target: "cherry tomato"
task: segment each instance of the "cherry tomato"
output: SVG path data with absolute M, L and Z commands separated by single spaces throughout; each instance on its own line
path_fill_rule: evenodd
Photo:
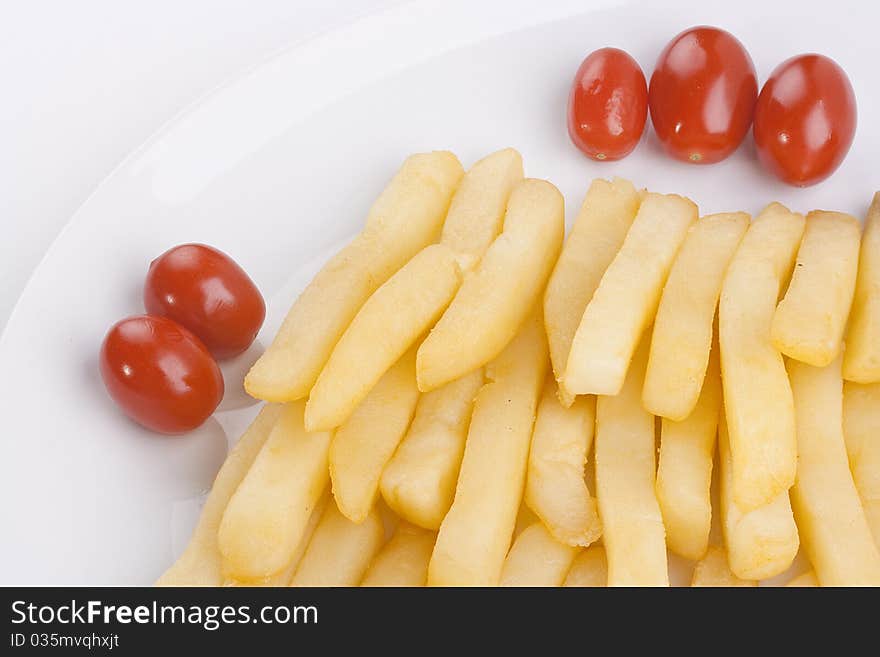
M 568 129 L 571 140 L 586 155 L 597 160 L 616 160 L 624 157 L 631 152 L 640 140 L 647 119 L 647 87 L 645 77 L 637 62 L 624 51 L 614 48 L 602 48 L 591 53 L 580 65 L 574 79 L 568 101 Z
M 757 94 L 757 78 L 752 60 L 740 42 L 728 32 L 712 27 L 695 27 L 680 33 L 662 51 L 650 81 L 649 104 L 653 126 L 665 150 L 677 159 L 697 163 L 713 163 L 722 160 L 735 151 L 747 133 L 752 120 Z
M 823 180 L 836 170 L 848 153 L 854 137 L 857 121 L 857 112 L 854 92 L 846 73 L 832 60 L 819 54 L 807 54 L 788 59 L 775 69 L 761 91 L 755 110 L 754 135 L 759 159 L 765 167 L 785 182 L 799 186 L 808 186 Z
M 130 418 L 151 430 L 166 434 L 176 434 L 189 431 L 201 425 L 214 411 L 223 397 L 224 383 L 218 366 L 202 342 L 188 330 L 169 319 L 149 316 L 133 316 L 120 321 L 110 329 L 101 347 L 99 360 L 102 379 L 109 394 Z
M 148 313 L 173 319 L 199 337 L 216 358 L 221 359 L 233 357 L 245 351 L 254 340 L 265 318 L 265 304 L 260 292 L 242 268 L 223 252 L 202 244 L 187 244 L 172 248 L 151 263 L 144 288 L 144 304 Z

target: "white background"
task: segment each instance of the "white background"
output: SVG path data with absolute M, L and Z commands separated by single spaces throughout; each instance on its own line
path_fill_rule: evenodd
M 151 0 L 147 2 L 105 0 L 0 0 L 0 299 L 0 331 L 30 275 L 66 221 L 113 168 L 171 118 L 217 86 L 245 72 L 283 48 L 363 14 L 401 1 L 389 0 Z

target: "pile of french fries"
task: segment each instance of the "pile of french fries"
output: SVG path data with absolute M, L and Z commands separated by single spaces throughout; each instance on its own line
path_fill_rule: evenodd
M 566 241 L 562 195 L 550 182 L 525 178 L 520 153 L 508 148 L 485 157 L 466 171 L 449 151 L 409 156 L 372 208 L 362 233 L 327 263 L 294 303 L 274 341 L 245 378 L 246 391 L 267 402 L 222 465 L 188 548 L 158 582 L 163 585 L 395 586 L 668 586 L 668 551 L 694 562 L 693 586 L 752 586 L 787 571 L 802 547 L 811 569 L 789 582 L 793 586 L 880 585 L 880 193 L 869 212 L 863 235 L 857 219 L 837 212 L 812 212 L 804 217 L 774 202 L 753 219 L 741 212 L 704 216 L 688 198 L 641 191 L 623 179 L 593 181 Z

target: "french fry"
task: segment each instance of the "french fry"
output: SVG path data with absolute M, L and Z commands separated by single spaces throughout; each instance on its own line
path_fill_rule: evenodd
M 556 187 L 544 180 L 526 179 L 517 185 L 510 197 L 504 222 L 504 229 L 488 249 L 478 267 L 468 275 L 448 308 L 419 349 L 417 359 L 417 371 L 419 390 L 426 392 L 464 375 L 498 356 L 515 335 L 542 292 L 561 248 L 564 230 L 563 198 Z
M 609 265 L 585 311 L 573 339 L 563 381 L 570 394 L 616 395 L 620 393 L 634 353 L 656 312 L 663 288 L 678 250 L 698 215 L 697 206 L 689 200 L 679 196 L 648 193 L 643 201 L 620 250 Z
M 798 465 L 797 480 L 791 491 L 791 502 L 807 555 L 822 586 L 880 586 L 880 554 L 876 547 L 849 468 L 843 433 L 843 393 L 842 360 L 839 356 L 828 366 L 818 368 L 793 360 L 787 362 L 795 402 L 798 448 Z
M 414 414 L 419 395 L 415 380 L 415 346 L 387 371 L 346 422 L 336 432 L 330 444 L 329 463 L 333 494 L 340 512 L 353 522 L 361 523 L 372 510 L 378 497 L 379 483 L 383 470 L 405 434 Z
M 605 271 L 621 247 L 641 203 L 641 195 L 630 182 L 616 177 L 612 182 L 600 179 L 593 180 L 587 192 L 579 212 L 550 278 L 544 296 L 544 318 L 555 379 L 558 383 L 560 400 L 567 408 L 575 397 L 564 388 L 563 377 L 573 339 L 586 307 L 593 295 Z
M 469 272 L 477 266 L 488 248 L 501 231 L 506 208 L 512 191 L 523 178 L 522 156 L 514 149 L 508 148 L 488 155 L 474 164 L 463 177 L 449 208 L 449 212 L 443 226 L 441 241 L 456 254 L 462 271 Z
M 859 260 L 860 224 L 853 216 L 834 212 L 814 211 L 807 215 L 804 233 L 789 286 L 773 317 L 771 335 L 774 346 L 785 355 L 816 367 L 823 367 L 832 363 L 841 350 L 842 340 L 854 295 Z
M 539 313 L 533 311 L 523 324 L 518 334 L 487 368 L 486 375 L 488 382 L 481 388 L 476 399 L 453 504 L 442 523 L 430 562 L 428 580 L 429 585 L 452 586 L 457 585 L 490 586 L 497 584 L 510 543 L 523 493 L 532 428 L 537 404 L 548 363 L 546 340 Z
M 299 587 L 353 587 L 360 583 L 372 559 L 381 547 L 384 540 L 384 527 L 378 511 L 374 508 L 361 524 L 356 524 L 345 518 L 331 501 L 327 507 L 293 576 L 290 586 Z
M 695 408 L 685 420 L 678 422 L 663 418 L 662 424 L 656 487 L 656 493 L 664 523 L 668 547 L 674 553 L 695 561 L 703 558 L 708 547 L 712 516 L 711 493 L 712 472 L 721 400 L 721 384 L 718 347 L 716 343 L 712 348 L 701 393 Z
M 361 586 L 366 587 L 422 587 L 426 584 L 428 564 L 436 537 L 435 533 L 401 521 L 392 537 L 374 558 L 368 569 Z
M 223 585 L 239 587 L 243 586 L 254 587 L 284 587 L 288 586 L 294 573 L 300 562 L 331 497 L 329 491 L 325 491 L 312 511 L 302 537 L 287 566 L 273 575 L 262 579 L 248 580 L 227 579 Z
M 202 509 L 200 517 L 189 543 L 179 558 L 156 582 L 156 586 L 220 586 L 224 581 L 217 538 L 218 530 L 225 510 L 231 498 L 256 458 L 282 411 L 282 405 L 266 404 L 229 453 L 217 474 L 209 494 Z
M 363 231 L 324 266 L 293 304 L 272 344 L 254 365 L 245 379 L 245 388 L 250 395 L 270 401 L 292 401 L 308 395 L 333 348 L 361 306 L 374 291 L 418 252 L 437 238 L 453 194 L 463 174 L 461 164 L 451 152 L 442 151 L 411 155 L 405 162 L 371 208 Z
M 669 586 L 664 526 L 655 492 L 655 440 L 654 417 L 641 406 L 641 394 L 647 362 L 649 345 L 646 338 L 637 349 L 620 393 L 615 396 L 600 396 L 597 401 L 596 424 L 596 482 L 599 510 L 603 525 L 603 538 L 608 566 L 608 586 Z
M 730 569 L 727 554 L 723 547 L 717 546 L 711 546 L 700 561 L 695 566 L 691 583 L 691 587 L 757 587 L 758 582 L 753 580 L 743 580 L 736 576 Z
M 536 522 L 525 529 L 515 540 L 505 560 L 500 580 L 500 586 L 513 587 L 554 587 L 561 586 L 579 549 L 562 543 L 553 538 L 541 522 Z
M 555 540 L 570 546 L 586 546 L 598 539 L 602 531 L 596 503 L 586 484 L 584 470 L 592 444 L 595 424 L 595 397 L 577 398 L 568 409 L 557 399 L 555 382 L 549 377 L 538 409 L 529 457 L 525 494 L 525 502 L 543 522 Z
M 819 583 L 814 571 L 810 570 L 792 579 L 784 586 L 789 587 L 820 587 Z
M 725 413 L 728 423 L 733 464 L 732 485 L 737 504 L 744 512 L 766 506 L 794 483 L 797 461 L 793 399 L 782 356 L 771 343 L 771 325 L 781 287 L 790 274 L 804 227 L 804 218 L 776 202 L 766 207 L 753 222 L 729 265 L 722 289 L 719 312 L 719 329 Z
M 327 486 L 329 432 L 307 433 L 303 426 L 304 402 L 298 401 L 285 406 L 255 460 L 229 501 L 219 527 L 217 539 L 225 578 L 240 580 L 255 580 L 275 575 L 290 563 L 306 529 L 311 514 Z
M 781 492 L 766 505 L 747 512 L 741 509 L 735 499 L 733 487 L 733 466 L 731 458 L 727 426 L 722 417 L 719 427 L 718 443 L 719 449 L 719 488 L 721 525 L 730 568 L 737 577 L 746 580 L 761 580 L 776 576 L 783 572 L 791 565 L 799 549 L 799 538 L 792 511 L 788 491 Z
M 855 485 L 859 493 L 865 514 L 874 538 L 875 545 L 880 546 L 880 384 L 861 384 L 846 382 L 844 386 L 844 433 L 850 467 Z
M 452 504 L 475 397 L 483 383 L 483 368 L 420 396 L 411 426 L 396 452 L 383 471 L 380 482 L 380 490 L 385 501 L 399 516 L 419 526 L 436 531 Z
M 607 564 L 604 547 L 600 545 L 593 545 L 579 553 L 575 558 L 563 584 L 566 587 L 607 587 Z
M 749 225 L 749 216 L 744 213 L 726 213 L 706 216 L 692 226 L 674 262 L 662 295 L 655 320 L 648 366 L 642 398 L 645 408 L 653 414 L 675 421 L 682 421 L 690 415 L 697 403 L 706 373 L 713 339 L 713 324 L 725 271 Z
M 305 423 L 308 430 L 329 430 L 345 422 L 382 376 L 437 320 L 451 301 L 461 282 L 461 273 L 454 253 L 441 243 L 425 248 L 375 292 L 365 303 L 337 344 L 311 392 L 306 408 Z
M 844 357 L 843 374 L 845 379 L 861 383 L 880 382 L 880 191 L 875 196 L 868 212 L 861 244 L 857 280 L 851 315 L 846 336 L 846 348 Z

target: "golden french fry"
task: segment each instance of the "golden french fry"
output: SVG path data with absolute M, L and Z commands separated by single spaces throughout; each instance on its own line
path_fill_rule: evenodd
M 775 312 L 771 326 L 771 336 L 774 346 L 785 355 L 817 367 L 829 365 L 841 351 L 842 340 L 854 295 L 859 257 L 860 223 L 850 215 L 834 212 L 815 211 L 807 214 L 805 229 L 788 289 Z
M 428 565 L 436 536 L 435 533 L 401 521 L 392 537 L 374 558 L 368 569 L 361 586 L 366 587 L 420 587 L 426 585 Z
M 341 513 L 354 522 L 361 523 L 372 510 L 377 498 L 382 472 L 406 432 L 415 411 L 419 395 L 415 380 L 415 346 L 401 357 L 383 376 L 346 422 L 338 428 L 330 444 L 329 463 L 333 494 Z
M 333 348 L 361 306 L 374 291 L 418 252 L 437 238 L 453 194 L 463 174 L 461 165 L 453 153 L 443 151 L 411 155 L 405 162 L 371 208 L 363 231 L 325 265 L 294 303 L 271 345 L 255 364 L 245 378 L 245 388 L 251 396 L 272 401 L 291 401 L 308 395 Z
M 810 570 L 790 580 L 785 586 L 788 587 L 820 587 L 819 583 L 814 571 Z
M 229 501 L 219 527 L 217 540 L 222 559 L 222 571 L 228 579 L 251 580 L 269 577 L 284 569 L 291 561 L 306 529 L 311 514 L 327 485 L 329 432 L 307 433 L 303 426 L 304 402 L 291 402 L 285 406 L 255 460 Z
M 655 492 L 655 438 L 654 417 L 642 408 L 641 394 L 647 362 L 649 345 L 646 338 L 637 349 L 620 393 L 615 396 L 600 396 L 597 401 L 596 424 L 596 482 L 599 510 L 603 525 L 603 538 L 608 564 L 608 586 L 669 586 L 664 526 Z
M 592 444 L 595 424 L 595 398 L 591 396 L 576 399 L 569 408 L 565 408 L 557 398 L 555 381 L 548 377 L 535 422 L 529 459 L 525 493 L 525 502 L 543 522 L 555 540 L 571 546 L 587 546 L 599 538 L 602 530 L 595 500 L 587 487 L 584 470 Z
M 607 573 L 607 565 L 604 547 L 600 545 L 594 545 L 582 551 L 576 556 L 564 581 L 564 587 L 606 587 L 608 578 Z
M 667 544 L 671 551 L 688 559 L 697 560 L 703 558 L 708 547 L 712 516 L 711 489 L 713 463 L 721 402 L 721 384 L 718 347 L 716 343 L 712 348 L 701 393 L 695 408 L 685 420 L 678 422 L 663 418 L 662 422 L 656 492 L 666 531 Z
M 457 585 L 491 586 L 498 583 L 515 524 L 523 493 L 534 416 L 548 362 L 546 340 L 539 313 L 533 311 L 516 336 L 487 368 L 486 375 L 488 382 L 481 388 L 476 399 L 453 504 L 442 523 L 429 566 L 428 585 L 452 586 Z
M 211 490 L 204 504 L 199 520 L 188 545 L 180 557 L 156 582 L 156 586 L 220 586 L 224 580 L 221 565 L 221 557 L 217 542 L 218 529 L 230 499 L 243 479 L 269 436 L 272 428 L 282 411 L 282 405 L 266 404 L 232 449 L 215 477 Z
M 738 507 L 746 511 L 766 506 L 794 483 L 797 460 L 793 402 L 789 383 L 782 357 L 771 342 L 771 325 L 781 287 L 791 272 L 804 228 L 804 218 L 776 202 L 766 207 L 753 222 L 729 265 L 722 289 L 719 313 L 719 329 L 725 413 L 729 427 L 730 445 L 733 462 L 732 485 Z
M 311 392 L 306 408 L 305 423 L 309 431 L 332 429 L 345 422 L 382 376 L 437 320 L 452 299 L 460 284 L 461 275 L 455 254 L 443 244 L 434 244 L 425 248 L 375 292 L 365 303 L 337 344 Z
M 681 422 L 691 414 L 700 395 L 712 345 L 714 319 L 725 272 L 749 225 L 749 216 L 744 213 L 724 213 L 703 217 L 692 226 L 675 259 L 661 298 L 654 325 L 648 366 L 642 398 L 645 408 L 653 414 Z
M 294 574 L 289 586 L 300 587 L 353 587 L 360 583 L 371 561 L 382 545 L 385 533 L 382 520 L 377 509 L 373 509 L 361 524 L 353 523 L 342 515 L 335 504 L 330 501 Z
M 719 449 L 719 508 L 723 535 L 731 570 L 737 577 L 747 580 L 769 579 L 783 572 L 790 566 L 798 552 L 799 544 L 798 530 L 794 520 L 788 491 L 781 492 L 766 505 L 749 511 L 742 511 L 735 499 L 733 485 L 733 466 L 730 451 L 728 429 L 723 415 L 719 425 L 718 445 Z
M 874 197 L 866 219 L 864 232 L 861 244 L 856 289 L 847 333 L 843 369 L 844 378 L 859 383 L 869 383 L 880 382 L 880 191 Z
M 443 226 L 441 241 L 457 255 L 462 271 L 469 272 L 478 265 L 487 249 L 501 231 L 506 208 L 512 191 L 523 178 L 522 156 L 514 149 L 508 148 L 488 155 L 474 164 L 463 177 L 450 205 L 448 214 Z
M 515 335 L 542 292 L 561 247 L 564 230 L 563 198 L 556 187 L 544 180 L 526 179 L 518 184 L 511 195 L 504 222 L 504 229 L 488 249 L 478 267 L 468 275 L 449 307 L 418 350 L 417 369 L 419 389 L 425 392 L 456 379 L 485 364 L 499 354 Z
M 462 458 L 473 406 L 473 401 L 483 383 L 483 370 L 481 368 L 435 390 L 420 396 L 410 429 L 383 471 L 380 482 L 380 490 L 385 501 L 399 516 L 419 526 L 436 531 L 452 504 L 458 473 Z
M 843 433 L 843 395 L 842 358 L 838 357 L 828 366 L 818 368 L 793 360 L 787 362 L 795 402 L 798 448 L 798 465 L 797 480 L 791 491 L 792 505 L 807 555 L 822 586 L 880 586 L 880 553 L 876 547 L 849 468 Z
M 753 580 L 743 580 L 736 576 L 730 569 L 727 554 L 723 547 L 717 546 L 711 546 L 700 561 L 695 566 L 691 583 L 691 587 L 757 587 L 758 582 Z
M 554 374 L 559 386 L 560 400 L 567 408 L 575 397 L 565 389 L 563 378 L 573 339 L 586 307 L 595 292 L 604 273 L 623 243 L 641 202 L 640 194 L 630 182 L 616 177 L 612 182 L 600 179 L 593 180 L 587 192 L 577 217 L 549 280 L 544 296 L 544 317 Z
M 515 540 L 505 560 L 500 580 L 500 586 L 515 587 L 554 587 L 561 586 L 579 549 L 559 542 L 551 536 L 543 524 L 539 521 L 524 529 Z
M 846 382 L 844 386 L 844 433 L 850 467 L 855 485 L 859 493 L 865 514 L 874 538 L 875 545 L 880 546 L 880 384 L 861 384 Z
M 662 291 L 677 252 L 698 215 L 697 207 L 693 202 L 680 196 L 648 193 L 643 201 L 620 250 L 609 265 L 585 311 L 575 334 L 568 359 L 563 381 L 570 394 L 617 395 L 622 389 L 631 360 L 644 332 L 650 325 L 658 307 Z

